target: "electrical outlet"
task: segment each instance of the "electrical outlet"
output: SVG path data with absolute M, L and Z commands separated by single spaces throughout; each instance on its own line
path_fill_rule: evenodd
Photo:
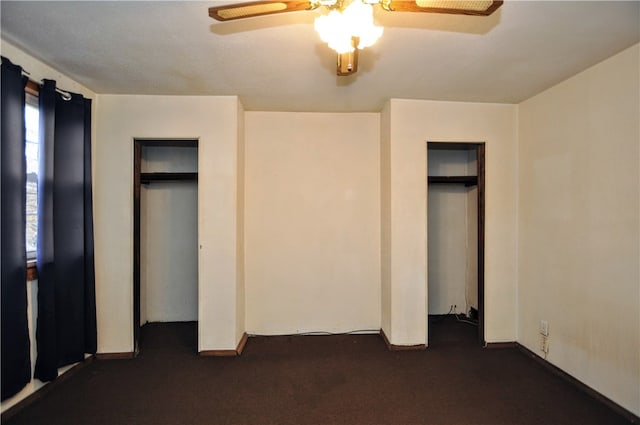
M 539 329 L 539 333 L 544 336 L 549 336 L 549 326 L 547 321 L 543 320 L 540 321 Z

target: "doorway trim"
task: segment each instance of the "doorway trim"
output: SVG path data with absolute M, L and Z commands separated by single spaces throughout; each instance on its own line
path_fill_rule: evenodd
M 478 298 L 478 340 L 483 347 L 486 346 L 485 331 L 485 220 L 485 183 L 486 169 L 485 158 L 486 142 L 456 142 L 434 141 L 427 141 L 427 152 L 430 149 L 465 150 L 469 151 L 476 150 L 477 169 L 475 182 L 477 186 L 477 238 Z M 467 183 L 463 180 L 449 177 L 449 182 L 454 183 Z M 427 178 L 427 187 L 429 182 L 429 176 Z M 428 165 L 427 167 L 427 176 L 428 176 Z
M 197 181 L 197 172 L 189 173 L 142 173 L 142 153 L 143 147 L 198 147 L 198 139 L 178 139 L 174 138 L 170 139 L 154 138 L 134 138 L 133 173 L 133 324 L 133 340 L 134 356 L 139 355 L 140 320 L 141 314 L 140 310 L 141 296 L 141 269 L 140 258 L 141 244 L 140 240 L 141 234 L 141 215 L 140 204 L 141 186 L 142 182 L 159 181 L 193 180 Z

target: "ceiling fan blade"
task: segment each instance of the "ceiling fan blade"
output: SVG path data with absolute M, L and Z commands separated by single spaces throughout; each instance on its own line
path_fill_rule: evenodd
M 252 1 L 254 2 L 241 3 L 209 8 L 209 16 L 219 21 L 226 21 L 273 14 L 303 10 L 309 10 L 313 8 L 310 1 Z
M 388 6 L 384 8 L 391 11 L 410 12 L 416 12 L 439 13 L 453 14 L 476 15 L 487 16 L 491 14 L 503 4 L 502 0 L 417 0 L 413 1 L 390 1 Z

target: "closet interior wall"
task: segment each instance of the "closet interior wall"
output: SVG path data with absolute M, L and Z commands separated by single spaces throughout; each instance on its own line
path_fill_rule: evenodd
M 145 180 L 144 176 L 148 173 L 197 173 L 197 148 L 187 147 L 143 145 L 142 149 L 141 164 L 142 182 L 140 188 L 140 325 L 150 322 L 169 322 L 198 321 L 198 231 L 197 224 L 198 194 L 197 179 L 191 178 L 156 180 Z
M 448 314 L 454 305 L 457 313 L 468 313 L 471 308 L 478 310 L 478 219 L 478 195 L 477 184 L 456 182 L 428 183 L 428 314 L 433 315 Z M 430 146 L 428 150 L 428 176 L 433 177 L 452 177 L 477 176 L 477 156 L 476 149 L 442 148 L 434 148 Z

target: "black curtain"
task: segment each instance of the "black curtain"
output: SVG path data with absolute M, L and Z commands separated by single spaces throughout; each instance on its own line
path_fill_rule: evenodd
M 27 266 L 25 234 L 26 222 L 26 175 L 24 110 L 25 106 L 25 87 L 27 80 L 22 74 L 22 69 L 2 56 L 1 73 L 1 236 L 1 395 L 2 400 L 12 396 L 22 389 L 30 380 L 31 371 L 29 335 L 27 313 Z
M 96 353 L 96 326 L 91 173 L 91 100 L 76 94 L 60 93 L 54 80 L 45 80 L 39 92 L 40 124 L 40 168 L 38 186 L 38 230 L 37 253 L 38 285 L 37 357 L 34 377 L 44 381 L 56 379 L 58 367 L 84 360 L 84 353 Z

